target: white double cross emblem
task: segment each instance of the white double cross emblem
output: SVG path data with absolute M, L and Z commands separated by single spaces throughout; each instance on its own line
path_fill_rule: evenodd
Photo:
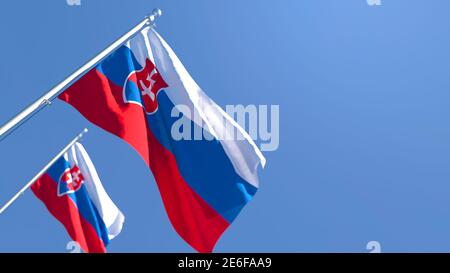
M 155 101 L 156 97 L 155 95 L 151 90 L 155 82 L 156 81 L 152 79 L 152 76 L 157 73 L 156 70 L 157 69 L 153 69 L 148 75 L 144 82 L 144 80 L 139 80 L 139 84 L 142 90 L 141 93 L 143 95 L 148 95 L 152 101 Z

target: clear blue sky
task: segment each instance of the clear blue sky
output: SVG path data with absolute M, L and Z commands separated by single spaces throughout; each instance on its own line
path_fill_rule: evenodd
M 409 251 L 450 251 L 450 33 L 449 0 L 382 0 L 382 6 L 372 7 L 362 0 L 207 1 L 132 0 L 128 1 L 82 0 L 80 7 L 68 6 L 65 0 L 15 1 L 1 2 L 0 15 L 0 83 L 0 123 L 4 122 L 74 70 L 139 21 L 156 6 L 165 14 L 157 21 L 157 30 L 172 47 L 198 83 L 219 104 L 280 104 L 280 148 L 274 152 L 266 152 L 267 167 L 260 175 L 260 190 L 220 240 L 215 250 L 221 252 L 366 252 L 367 241 L 378 240 L 384 252 Z M 80 130 L 86 126 L 91 130 L 83 141 L 109 194 L 127 217 L 123 232 L 109 246 L 109 252 L 183 252 L 192 250 L 174 231 L 168 220 L 152 175 L 136 152 L 121 140 L 92 125 L 68 105 L 56 100 L 53 105 L 44 110 L 0 144 L 0 203 L 4 203 Z M 48 212 L 29 190 L 0 217 L 0 252 L 64 252 L 69 238 L 63 227 Z

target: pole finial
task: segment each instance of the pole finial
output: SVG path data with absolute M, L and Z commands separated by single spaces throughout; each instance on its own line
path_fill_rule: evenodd
M 155 20 L 162 15 L 162 13 L 161 9 L 157 8 L 155 8 L 151 13 L 151 14 L 146 17 L 148 18 L 150 23 L 154 23 Z
M 88 131 L 87 127 L 86 129 L 85 127 L 82 132 L 79 133 L 78 138 L 79 139 L 81 139 L 85 133 L 86 134 Z

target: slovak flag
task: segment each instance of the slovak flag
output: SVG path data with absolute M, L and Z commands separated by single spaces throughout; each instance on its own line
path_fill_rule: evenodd
M 83 146 L 79 143 L 75 143 L 72 147 L 49 168 L 31 187 L 33 192 L 45 205 L 49 211 L 56 219 L 62 223 L 72 239 L 78 243 L 83 251 L 87 253 L 105 253 L 108 242 L 120 233 L 124 220 L 124 216 L 112 201 L 104 189 L 93 164 Z
M 265 164 L 265 159 L 251 138 L 239 125 L 205 94 L 192 78 L 170 47 L 152 27 L 146 27 L 77 81 L 58 97 L 70 104 L 91 122 L 126 141 L 139 153 L 153 173 L 169 218 L 174 228 L 183 239 L 199 252 L 211 252 L 219 238 L 255 194 L 258 188 L 257 166 Z

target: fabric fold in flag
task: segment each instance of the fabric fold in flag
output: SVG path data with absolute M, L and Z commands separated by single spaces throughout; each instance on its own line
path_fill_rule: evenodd
M 83 251 L 87 253 L 104 253 L 109 242 L 120 233 L 124 222 L 124 216 L 112 201 L 106 192 L 95 169 L 93 164 L 83 146 L 79 143 L 75 143 L 72 147 L 49 168 L 31 187 L 34 194 L 44 203 L 48 210 L 56 219 L 62 223 L 71 238 L 78 243 Z
M 191 77 L 171 48 L 153 28 L 147 27 L 125 44 L 119 48 L 67 89 L 59 98 L 70 104 L 91 122 L 126 141 L 139 153 L 153 173 L 169 218 L 174 228 L 183 239 L 199 252 L 211 252 L 219 238 L 257 191 L 258 187 L 257 166 L 265 164 L 265 159 L 249 135 L 213 101 L 207 96 Z M 206 137 L 187 139 L 174 135 L 173 129 L 178 122 L 183 122 L 194 132 L 202 132 Z

